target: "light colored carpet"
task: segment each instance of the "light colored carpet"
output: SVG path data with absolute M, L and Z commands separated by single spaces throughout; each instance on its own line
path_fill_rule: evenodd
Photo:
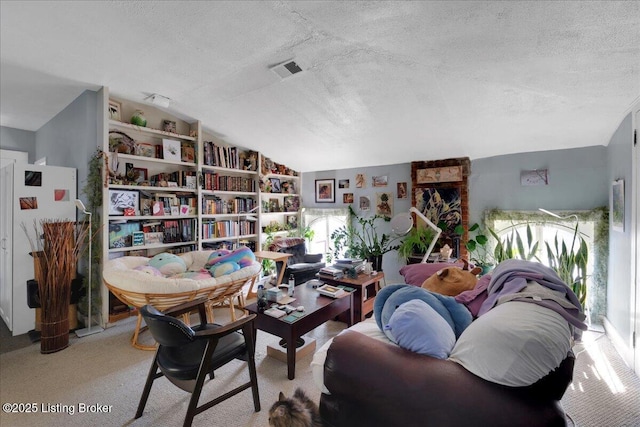
M 70 345 L 67 349 L 48 355 L 39 354 L 39 343 L 0 355 L 0 399 L 2 403 L 36 403 L 38 413 L 0 414 L 0 424 L 4 426 L 54 427 L 83 426 L 158 426 L 182 425 L 187 408 L 190 395 L 177 388 L 163 378 L 155 381 L 143 416 L 137 420 L 133 419 L 154 352 L 134 349 L 128 343 L 135 324 L 135 318 L 119 322 L 102 333 L 80 338 L 72 336 Z M 266 344 L 276 345 L 280 338 L 258 331 L 256 360 L 262 410 L 254 413 L 250 390 L 245 391 L 195 417 L 194 426 L 254 427 L 267 425 L 268 410 L 281 391 L 290 396 L 297 386 L 303 388 L 315 402 L 319 402 L 320 392 L 313 381 L 310 367 L 311 355 L 297 362 L 295 380 L 287 380 L 286 364 L 266 355 Z M 248 380 L 246 363 L 234 361 L 216 371 L 216 379 L 205 383 L 200 402 L 207 400 Z M 346 327 L 343 323 L 330 321 L 308 334 L 317 340 L 318 347 Z M 107 405 L 109 413 L 78 413 L 81 405 Z M 66 412 L 41 413 L 49 408 Z M 75 412 L 72 416 L 66 408 L 73 408 Z
M 640 427 L 640 380 L 629 367 L 627 367 L 606 335 L 600 332 L 588 331 L 583 336 L 582 342 L 573 347 L 577 357 L 577 361 L 574 371 L 574 379 L 562 400 L 562 405 L 577 427 Z
M 128 344 L 136 320 L 132 318 L 118 323 L 102 333 L 81 338 L 72 337 L 70 347 L 55 354 L 41 355 L 38 342 L 0 355 L 0 399 L 2 403 L 35 403 L 39 413 L 8 414 L 0 412 L 0 426 L 64 427 L 81 426 L 159 426 L 182 425 L 190 395 L 176 388 L 165 379 L 156 380 L 142 419 L 132 420 L 154 352 L 136 350 Z M 589 331 L 575 349 L 578 357 L 574 372 L 574 381 L 561 401 L 564 407 L 577 427 L 640 426 L 640 380 L 624 363 L 604 334 Z M 195 417 L 194 426 L 254 427 L 267 425 L 268 410 L 281 390 L 289 396 L 296 387 L 301 387 L 318 403 L 320 394 L 312 379 L 310 367 L 311 355 L 297 362 L 295 381 L 287 381 L 286 364 L 266 355 L 266 344 L 276 345 L 279 338 L 259 331 L 256 356 L 262 411 L 254 413 L 249 389 L 238 395 Z M 216 379 L 205 384 L 203 398 L 210 398 L 220 392 L 229 390 L 249 377 L 244 363 L 235 361 L 216 372 Z M 318 347 L 346 327 L 338 322 L 330 322 L 309 333 L 317 342 Z M 108 413 L 78 413 L 81 404 L 110 406 Z M 62 410 L 73 408 L 75 412 L 41 413 L 48 408 Z

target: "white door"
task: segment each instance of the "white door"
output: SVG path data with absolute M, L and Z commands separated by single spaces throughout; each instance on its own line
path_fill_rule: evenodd
M 8 150 L 0 149 L 0 169 L 10 163 L 28 163 L 28 153 L 24 152 Z
M 0 258 L 0 315 L 7 326 L 9 330 L 13 330 L 12 319 L 12 291 L 13 283 L 12 278 L 13 274 L 12 269 L 12 244 L 13 200 L 13 162 L 0 169 Z
M 637 141 L 633 149 L 635 152 L 635 162 L 632 161 L 635 175 L 635 181 L 632 185 L 632 202 L 635 206 L 635 220 L 632 216 L 632 220 L 636 224 L 631 227 L 635 232 L 634 240 L 635 240 L 635 267 L 632 273 L 634 273 L 635 297 L 635 310 L 632 306 L 632 318 L 636 318 L 632 329 L 635 337 L 634 342 L 632 342 L 633 348 L 634 371 L 640 376 L 640 281 L 639 277 L 640 273 L 640 182 L 640 146 Z M 640 135 L 640 110 L 636 109 L 635 114 L 635 129 L 634 127 L 636 142 Z

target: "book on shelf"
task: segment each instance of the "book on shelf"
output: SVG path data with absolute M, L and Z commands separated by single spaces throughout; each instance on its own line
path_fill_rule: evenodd
M 317 287 L 317 291 L 322 295 L 327 296 L 333 298 L 337 298 L 345 294 L 344 290 L 338 287 L 327 284 Z

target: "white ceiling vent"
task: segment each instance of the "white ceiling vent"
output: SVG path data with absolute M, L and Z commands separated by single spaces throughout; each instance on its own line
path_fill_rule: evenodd
M 282 79 L 284 79 L 302 71 L 302 70 L 295 61 L 286 61 L 286 62 L 276 65 L 270 68 L 270 69 Z

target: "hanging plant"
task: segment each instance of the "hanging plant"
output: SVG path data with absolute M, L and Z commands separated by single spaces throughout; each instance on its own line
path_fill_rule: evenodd
M 102 256 L 102 241 L 100 237 L 100 232 L 102 228 L 102 221 L 101 217 L 102 205 L 102 189 L 103 185 L 102 172 L 104 161 L 107 157 L 102 150 L 97 150 L 88 163 L 88 172 L 86 184 L 81 191 L 87 198 L 87 209 L 92 215 L 92 219 L 91 230 L 93 238 L 92 244 L 91 275 L 92 313 L 102 313 L 101 309 L 102 305 L 100 287 L 102 280 L 100 276 Z M 87 300 L 87 292 L 85 292 L 78 306 L 79 311 L 86 316 L 88 307 Z M 85 275 L 83 285 L 86 290 L 89 285 L 89 277 Z

